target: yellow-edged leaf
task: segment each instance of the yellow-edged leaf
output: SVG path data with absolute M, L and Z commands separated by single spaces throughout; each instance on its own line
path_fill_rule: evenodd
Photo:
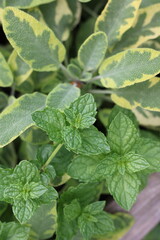
M 107 35 L 108 36 L 109 48 L 112 48 L 121 38 L 124 32 L 126 32 L 132 25 L 134 21 L 139 7 L 141 2 L 141 0 L 109 0 L 101 14 L 97 19 L 95 26 L 95 31 L 104 31 Z
M 43 4 L 49 3 L 54 1 L 56 0 L 42 0 L 44 1 L 40 0 L 5 0 L 6 2 L 6 6 L 11 6 L 23 9 L 30 8 Z
M 160 34 L 160 3 L 158 4 L 152 5 L 146 8 L 142 9 L 139 10 L 138 13 L 137 19 L 132 28 L 131 28 L 125 33 L 124 34 L 120 42 L 118 42 L 113 51 L 113 53 L 122 51 L 123 50 L 130 48 L 134 48 L 138 47 L 143 43 L 151 39 L 153 39 L 157 38 Z
M 113 94 L 111 96 L 112 100 L 118 105 L 125 108 L 131 109 L 135 108 L 139 106 L 139 107 L 153 111 L 155 111 L 160 112 L 160 102 L 159 98 L 160 94 L 160 78 L 155 77 L 147 81 L 123 88 L 115 90 Z
M 153 77 L 159 73 L 160 71 L 160 52 L 151 49 L 143 48 L 140 48 L 136 49 L 132 49 L 124 51 L 104 60 L 101 65 L 99 71 L 100 76 L 101 74 L 102 80 L 101 78 L 102 85 L 108 88 L 121 88 L 132 85 L 136 83 L 145 81 Z
M 8 39 L 13 47 L 24 61 L 31 66 L 34 70 L 41 71 L 54 71 L 58 69 L 60 64 L 64 59 L 65 55 L 65 49 L 63 45 L 57 38 L 53 32 L 49 28 L 38 21 L 33 17 L 26 13 L 22 11 L 12 7 L 8 7 L 3 10 L 2 22 L 4 31 Z
M 22 96 L 14 101 L 14 103 L 7 107 L 0 115 L 0 147 L 2 147 L 13 141 L 15 139 L 27 129 L 31 126 L 34 125 L 31 115 L 33 112 L 44 107 L 45 106 L 46 96 L 40 93 L 35 93 L 31 94 L 27 94 Z
M 33 71 L 31 67 L 19 57 L 16 51 L 14 50 L 10 56 L 8 62 L 9 65 L 13 73 L 14 77 L 14 79 L 17 85 L 19 85 L 27 79 L 32 72 Z
M 12 85 L 13 81 L 13 76 L 11 71 L 4 57 L 0 51 L 0 87 L 7 87 Z

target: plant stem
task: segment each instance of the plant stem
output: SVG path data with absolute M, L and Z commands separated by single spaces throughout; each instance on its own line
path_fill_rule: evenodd
M 83 7 L 84 11 L 85 11 L 89 14 L 94 18 L 97 18 L 97 14 L 95 12 L 85 5 L 83 5 Z
M 112 94 L 114 92 L 110 90 L 100 90 L 94 89 L 89 91 L 92 93 L 97 94 Z
M 59 144 L 52 153 L 48 159 L 45 163 L 42 168 L 43 170 L 49 165 L 52 160 L 56 155 L 62 146 L 64 144 Z

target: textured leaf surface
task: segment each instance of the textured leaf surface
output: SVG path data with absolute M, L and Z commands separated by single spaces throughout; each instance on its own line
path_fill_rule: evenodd
M 15 101 L 12 105 L 8 106 L 0 115 L 0 130 L 1 134 L 0 141 L 0 147 L 2 147 L 6 145 L 12 141 L 16 138 L 28 128 L 33 125 L 34 125 L 34 123 L 32 119 L 31 114 L 38 109 L 44 107 L 46 98 L 43 94 L 39 93 L 35 93 L 33 94 L 28 94 L 24 95 L 16 100 Z
M 136 174 L 127 174 L 123 175 L 115 173 L 112 177 L 111 176 L 107 182 L 108 185 L 107 185 L 110 192 L 113 196 L 116 202 L 123 208 L 129 211 L 136 200 L 137 195 L 139 192 L 139 188 L 140 182 Z
M 66 109 L 65 108 L 69 107 L 71 103 L 77 99 L 80 95 L 80 89 L 76 87 L 75 86 L 70 84 L 64 83 L 65 84 L 60 84 L 58 85 L 48 94 L 47 99 L 47 106 L 62 110 Z
M 14 50 L 10 56 L 9 61 L 8 59 L 8 63 L 13 73 L 14 77 L 14 79 L 17 85 L 19 85 L 23 83 L 30 75 L 32 72 L 32 71 L 31 67 L 20 58 L 15 50 Z
M 106 5 L 100 16 L 98 17 L 96 22 L 95 29 L 97 31 L 102 31 L 106 33 L 108 37 L 109 44 L 109 48 L 113 47 L 117 41 L 119 41 L 123 34 L 127 30 L 131 27 L 134 21 L 139 7 L 141 2 L 141 0 L 118 0 L 120 1 L 114 0 L 110 0 Z
M 32 114 L 33 119 L 38 127 L 39 127 L 46 132 L 51 140 L 54 141 L 61 142 L 62 140 L 61 131 L 65 124 L 65 120 L 63 114 L 56 109 L 49 108 L 47 107 L 42 111 L 38 111 Z
M 78 199 L 74 199 L 70 204 L 66 205 L 65 205 L 64 209 L 64 213 L 65 217 L 68 221 L 72 221 L 78 217 L 80 215 L 81 211 L 81 207 L 78 201 L 76 200 Z
M 120 42 L 118 42 L 113 51 L 113 53 L 128 49 L 129 48 L 134 48 L 138 47 L 143 43 L 151 39 L 154 39 L 160 35 L 160 4 L 156 4 L 156 5 L 149 6 L 148 8 L 142 9 L 139 10 L 138 13 L 137 19 L 133 27 L 128 30 L 123 36 Z
M 159 3 L 159 0 L 142 0 L 142 2 L 140 6 L 142 8 L 148 7 L 148 6 Z
M 13 81 L 13 76 L 11 71 L 6 61 L 1 52 L 0 53 L 0 87 L 7 87 L 12 85 Z
M 123 88 L 115 90 L 115 91 L 111 96 L 112 100 L 117 104 L 122 107 L 130 109 L 132 109 L 138 106 L 142 108 L 150 110 L 159 112 L 160 110 L 159 93 L 160 95 L 160 78 L 158 78 L 156 77 L 144 82 L 136 84 L 132 86 L 129 86 L 123 89 Z
M 99 70 L 100 76 L 101 74 L 102 80 L 101 78 L 102 85 L 108 88 L 120 88 L 135 84 L 136 83 L 145 81 L 152 77 L 156 75 L 160 72 L 160 53 L 157 51 L 151 49 L 147 49 L 143 48 L 145 49 L 137 49 L 127 50 L 117 54 L 103 61 L 101 66 Z
M 53 203 L 41 205 L 34 213 L 34 214 L 28 222 L 31 227 L 31 229 L 30 236 L 32 240 L 43 239 L 47 239 L 51 237 L 54 233 L 56 228 L 57 220 L 56 201 L 51 202 Z
M 80 134 L 78 130 L 69 126 L 67 128 L 66 126 L 63 130 L 63 137 L 65 144 L 65 145 L 68 150 L 72 150 L 75 151 L 79 146 L 80 144 L 81 146 L 82 141 L 81 143 L 81 138 Z
M 24 60 L 28 64 L 35 70 L 40 71 L 54 71 L 58 69 L 60 64 L 64 59 L 65 54 L 65 50 L 63 44 L 59 41 L 51 30 L 46 26 L 36 20 L 35 18 L 24 12 L 15 8 L 7 7 L 3 12 L 3 16 L 2 20 L 4 31 L 8 39 L 17 52 Z
M 38 0 L 6 0 L 6 6 L 11 6 L 23 9 L 27 8 L 31 8 L 37 6 L 41 4 L 45 4 L 53 1 L 55 0 L 42 0 L 44 1 Z
M 81 46 L 78 52 L 78 59 L 80 63 L 83 67 L 85 71 L 91 71 L 96 69 L 100 64 L 104 58 L 108 45 L 107 37 L 106 36 L 104 32 L 98 32 L 89 36 Z
M 114 119 L 110 125 L 108 133 L 108 140 L 109 146 L 110 146 L 112 151 L 117 153 L 119 154 L 123 154 L 129 152 L 132 148 L 133 146 L 136 142 L 139 135 L 137 130 L 132 122 L 126 115 L 121 112 L 114 118 Z

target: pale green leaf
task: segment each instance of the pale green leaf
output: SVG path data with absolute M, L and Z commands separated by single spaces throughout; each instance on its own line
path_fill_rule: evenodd
M 100 73 L 102 80 L 101 78 L 102 85 L 108 88 L 120 88 L 135 84 L 136 83 L 145 81 L 156 75 L 160 72 L 160 54 L 159 52 L 152 49 L 148 49 L 142 48 L 140 49 L 132 49 L 124 51 L 113 56 L 103 61 L 101 66 L 99 70 L 99 75 Z
M 10 7 L 8 7 L 3 10 L 3 14 L 2 21 L 4 31 L 9 41 L 15 49 L 21 58 L 35 70 L 40 71 L 54 71 L 58 69 L 65 56 L 65 49 L 62 43 L 58 40 L 53 32 L 45 25 L 40 22 L 38 22 L 35 18 L 28 14 L 20 10 Z
M 30 194 L 29 192 L 30 198 L 35 199 L 33 198 L 38 198 L 45 193 L 48 189 L 46 187 L 39 183 L 37 183 L 33 182 L 29 184 L 30 190 Z
M 81 46 L 78 52 L 78 59 L 81 65 L 85 71 L 91 71 L 96 70 L 104 58 L 108 45 L 107 37 L 106 36 L 104 32 L 98 32 L 89 36 Z
M 47 103 L 46 103 L 48 107 L 52 107 L 60 110 L 64 110 L 64 109 L 69 107 L 71 103 L 75 101 L 80 95 L 80 89 L 76 87 L 73 85 L 66 83 L 62 84 L 60 84 L 55 87 L 48 95 L 47 98 Z
M 136 174 L 134 173 L 130 174 L 126 173 L 123 175 L 116 173 L 109 178 L 108 177 L 107 184 L 108 188 L 110 192 L 113 196 L 116 202 L 123 208 L 129 211 L 136 200 L 136 198 L 139 192 L 139 188 L 140 182 Z
M 152 5 L 155 4 L 159 3 L 159 0 L 142 0 L 142 2 L 140 6 L 142 8 L 144 8 Z
M 139 136 L 138 131 L 135 127 L 133 123 L 126 115 L 121 112 L 117 114 L 117 115 L 111 123 L 108 132 L 108 140 L 109 146 L 110 146 L 112 151 L 117 153 L 119 154 L 123 154 L 129 152 L 132 148 L 136 142 Z
M 0 130 L 1 134 L 0 143 L 0 147 L 2 147 L 6 145 L 11 142 L 31 126 L 34 125 L 31 115 L 33 112 L 44 107 L 46 98 L 44 94 L 38 93 L 34 93 L 32 94 L 26 94 L 15 100 L 15 102 L 6 108 L 0 115 Z
M 109 48 L 113 47 L 121 38 L 124 32 L 126 32 L 132 25 L 133 24 L 136 17 L 139 6 L 140 6 L 141 0 L 109 0 L 101 14 L 97 19 L 95 26 L 95 30 L 98 31 L 103 31 L 107 34 L 109 43 Z
M 6 0 L 6 6 L 11 6 L 23 9 L 30 8 L 43 4 L 45 4 L 53 1 L 55 0 L 42 0 L 44 1 L 38 0 Z
M 11 70 L 8 65 L 4 57 L 0 51 L 0 87 L 8 87 L 12 85 L 13 81 L 13 76 Z
M 65 145 L 68 150 L 76 151 L 76 150 L 79 146 L 80 145 L 82 144 L 81 136 L 78 130 L 69 126 L 64 128 L 63 127 L 63 131 L 62 133 Z
M 62 130 L 65 125 L 65 120 L 63 114 L 56 109 L 46 107 L 43 111 L 38 111 L 32 114 L 33 119 L 38 127 L 39 127 L 47 133 L 49 137 L 52 141 L 61 142 L 62 142 L 62 138 L 61 133 Z

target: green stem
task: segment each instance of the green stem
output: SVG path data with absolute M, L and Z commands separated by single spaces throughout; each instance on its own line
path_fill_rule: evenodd
M 97 18 L 97 14 L 87 6 L 85 5 L 83 5 L 83 7 L 84 11 L 85 11 L 89 14 L 94 18 Z
M 59 144 L 52 153 L 48 159 L 45 163 L 42 168 L 43 170 L 49 165 L 52 160 L 56 155 L 62 146 L 64 144 Z
M 89 91 L 94 94 L 111 94 L 114 92 L 110 90 L 100 90 L 94 89 Z

